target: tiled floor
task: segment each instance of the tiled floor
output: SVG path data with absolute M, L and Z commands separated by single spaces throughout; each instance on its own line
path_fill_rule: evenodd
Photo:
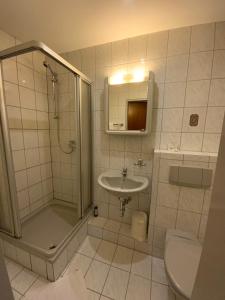
M 70 275 L 79 269 L 83 275 L 88 292 L 88 300 L 105 300 L 109 299 L 122 300 L 141 300 L 174 300 L 175 298 L 168 287 L 167 281 L 164 268 L 163 260 L 123 247 L 107 241 L 88 236 L 83 243 L 73 258 L 69 266 L 64 274 Z M 15 297 L 15 299 L 23 299 L 24 295 L 35 294 L 35 290 L 41 286 L 51 285 L 46 280 L 27 270 L 13 262 L 6 259 L 7 267 Z

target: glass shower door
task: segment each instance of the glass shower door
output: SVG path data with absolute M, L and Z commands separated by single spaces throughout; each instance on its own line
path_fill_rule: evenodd
M 21 237 L 21 226 L 18 211 L 18 206 L 16 194 L 16 184 L 14 176 L 14 170 L 13 168 L 12 157 L 10 139 L 8 132 L 7 121 L 7 117 L 4 99 L 3 77 L 2 66 L 2 62 L 0 62 L 0 121 L 1 119 L 0 128 L 0 230 L 10 235 L 18 238 Z
M 84 216 L 86 211 L 90 206 L 92 202 L 91 199 L 91 176 L 92 172 L 91 163 L 91 147 L 92 149 L 91 140 L 92 133 L 91 128 L 91 86 L 83 80 L 79 78 L 80 82 L 80 132 L 81 154 L 81 160 L 80 158 L 81 164 L 81 187 L 82 209 L 82 216 Z
M 8 180 L 7 171 L 6 167 L 5 162 L 3 159 L 4 155 L 4 151 L 3 146 L 1 141 L 0 150 L 0 228 L 8 233 L 12 233 L 13 231 L 12 212 L 10 206 L 10 196 Z M 2 134 L 0 131 L 0 138 L 2 142 Z
M 74 78 L 74 74 L 64 67 L 51 59 L 47 58 L 46 60 L 53 71 L 55 78 L 55 91 L 53 88 L 53 79 L 51 73 L 47 69 L 48 89 L 49 114 L 52 162 L 53 184 L 54 199 L 61 205 L 69 207 L 76 212 L 76 218 L 79 219 L 81 217 L 80 212 L 80 157 L 79 134 L 79 128 L 78 107 L 76 89 L 76 82 Z
M 55 248 L 67 237 L 79 222 L 91 204 L 91 99 L 89 79 L 55 54 L 44 49 L 34 50 L 23 46 L 15 47 L 15 52 L 8 51 L 0 62 L 0 173 L 0 230 L 20 239 L 25 242 L 46 250 L 52 249 L 52 244 Z M 34 45 L 35 49 L 39 49 L 40 45 Z

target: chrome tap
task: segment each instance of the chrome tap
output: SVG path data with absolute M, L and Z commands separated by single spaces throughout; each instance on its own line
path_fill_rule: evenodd
M 139 158 L 136 163 L 134 163 L 135 166 L 142 167 L 146 165 L 143 160 L 142 158 Z
M 127 168 L 123 168 L 122 171 L 122 175 L 124 179 L 127 175 Z

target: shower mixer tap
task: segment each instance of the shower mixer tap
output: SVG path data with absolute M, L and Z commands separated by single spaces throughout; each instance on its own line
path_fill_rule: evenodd
M 146 166 L 146 162 L 145 164 L 142 158 L 139 158 L 136 163 L 133 164 L 136 166 L 141 167 Z

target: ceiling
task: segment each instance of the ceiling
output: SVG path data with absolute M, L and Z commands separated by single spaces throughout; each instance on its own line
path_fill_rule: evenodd
M 189 25 L 225 20 L 225 0 L 125 0 L 19 0 L 0 0 L 0 28 L 23 41 L 34 40 L 42 41 L 55 50 L 59 52 L 64 52 L 130 37 L 147 33 Z

